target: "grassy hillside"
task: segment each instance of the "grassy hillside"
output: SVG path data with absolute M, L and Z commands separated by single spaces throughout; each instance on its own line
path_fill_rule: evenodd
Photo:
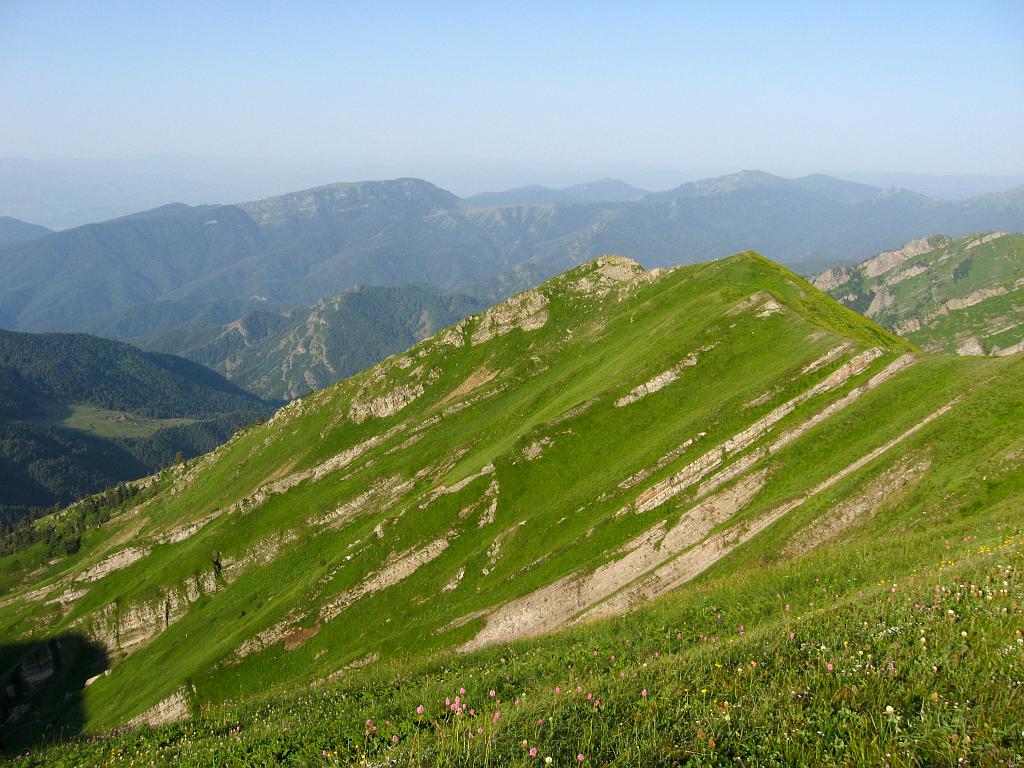
M 899 250 L 883 252 L 856 266 L 831 269 L 815 278 L 814 283 L 845 304 L 895 331 L 928 351 L 964 355 L 1006 355 L 1024 349 L 1024 235 L 997 232 L 970 235 L 956 240 L 939 236 L 913 241 Z
M 271 399 L 292 399 L 341 380 L 417 343 L 484 305 L 468 296 L 446 295 L 420 288 L 360 286 L 312 307 L 290 310 L 280 314 L 265 311 L 251 312 L 227 324 L 192 324 L 139 342 L 145 348 L 178 354 L 213 369 L 246 390 Z
M 7 639 L 3 662 L 18 695 L 3 700 L 8 745 L 28 745 L 44 734 L 98 733 L 129 721 L 159 723 L 196 713 L 194 721 L 38 753 L 40 762 L 117 763 L 150 758 L 189 764 L 326 764 L 397 757 L 414 764 L 535 764 L 546 755 L 555 763 L 693 763 L 929 763 L 964 754 L 974 762 L 1019 760 L 1021 737 L 1010 714 L 1019 708 L 1020 553 L 1024 403 L 1022 358 L 933 358 L 833 301 L 781 266 L 750 253 L 659 274 L 613 256 L 590 262 L 455 326 L 372 369 L 296 402 L 201 460 L 162 473 L 141 503 L 125 502 L 84 535 L 78 553 L 51 561 L 32 547 L 0 560 L 0 630 Z
M 244 391 L 199 364 L 171 355 L 143 352 L 129 345 L 83 335 L 0 332 L 0 522 L 10 524 L 43 508 L 70 501 L 126 480 L 137 478 L 173 463 L 177 455 L 192 456 L 212 450 L 240 427 L 272 412 L 272 405 Z

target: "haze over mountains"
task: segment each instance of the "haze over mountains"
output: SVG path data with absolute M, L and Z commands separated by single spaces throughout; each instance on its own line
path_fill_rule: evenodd
M 51 232 L 48 228 L 26 222 L 10 217 L 0 216 L 0 246 L 24 242 L 40 237 Z
M 580 204 L 635 201 L 649 193 L 634 187 L 618 179 L 606 178 L 594 182 L 579 184 L 564 188 L 557 189 L 536 185 L 525 186 L 500 192 L 485 192 L 466 198 L 468 202 L 483 206 L 559 204 Z
M 602 253 L 639 254 L 647 266 L 672 266 L 754 247 L 807 273 L 865 257 L 926 232 L 942 231 L 955 235 L 976 231 L 1024 229 L 1024 189 L 956 202 L 939 201 L 905 191 L 883 190 L 819 175 L 790 180 L 759 172 L 745 172 L 688 184 L 629 202 L 520 204 L 485 207 L 468 202 L 427 182 L 415 179 L 336 184 L 237 205 L 203 206 L 170 205 L 123 218 L 64 231 L 0 249 L 0 266 L 7 278 L 0 288 L 0 326 L 22 330 L 78 330 L 84 327 L 104 335 L 101 318 L 146 312 L 154 302 L 202 305 L 219 301 L 267 302 L 274 307 L 306 306 L 359 284 L 402 285 L 414 282 L 426 288 L 498 298 Z

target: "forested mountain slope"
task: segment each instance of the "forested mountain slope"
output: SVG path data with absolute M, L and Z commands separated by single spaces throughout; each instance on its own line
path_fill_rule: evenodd
M 193 310 L 179 325 L 198 319 L 212 302 L 266 302 L 271 309 L 309 305 L 358 285 L 416 285 L 498 299 L 607 251 L 636 256 L 648 267 L 673 266 L 754 247 L 805 272 L 864 258 L 890 244 L 938 230 L 958 235 L 973 231 L 1024 229 L 1024 194 L 1021 190 L 955 202 L 939 201 L 904 191 L 885 190 L 819 175 L 790 179 L 749 171 L 694 183 L 631 201 L 481 207 L 418 179 L 334 184 L 238 205 L 200 206 L 171 205 L 123 218 L 55 233 L 25 243 L 0 248 L 0 325 L 19 330 L 81 330 L 117 336 L 106 325 L 136 326 L 155 301 Z
M 10 244 L 25 242 L 42 236 L 52 231 L 44 227 L 7 216 L 0 216 L 0 247 Z
M 8 524 L 36 509 L 70 501 L 129 479 L 138 478 L 175 461 L 177 455 L 193 456 L 213 449 L 240 427 L 272 412 L 273 405 L 249 394 L 203 366 L 173 355 L 143 352 L 126 344 L 79 334 L 26 334 L 0 330 L 0 514 Z
M 246 390 L 271 399 L 292 399 L 339 381 L 417 343 L 484 305 L 478 300 L 459 295 L 446 295 L 418 288 L 360 286 L 313 306 L 281 312 L 254 311 L 226 324 L 196 323 L 137 342 L 144 348 L 179 354 L 214 370 Z

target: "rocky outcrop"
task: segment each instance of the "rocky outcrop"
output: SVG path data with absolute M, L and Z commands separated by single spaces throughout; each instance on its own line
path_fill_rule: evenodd
M 1003 237 L 1009 233 L 1000 231 L 990 233 L 970 241 L 965 247 L 965 250 L 972 250 L 982 245 Z
M 899 266 L 910 259 L 924 254 L 950 243 L 951 239 L 943 234 L 926 238 L 922 238 L 911 241 L 899 249 L 882 252 L 862 263 L 861 269 L 866 277 L 875 277 L 891 270 Z
M 125 568 L 144 558 L 150 554 L 151 549 L 147 547 L 129 547 L 114 554 L 94 565 L 76 577 L 77 582 L 91 582 L 99 580 L 114 571 Z
M 638 401 L 644 397 L 660 390 L 674 382 L 685 368 L 695 366 L 698 362 L 700 353 L 708 351 L 717 345 L 711 344 L 703 347 L 688 355 L 671 368 L 657 375 L 648 381 L 634 388 L 626 395 L 615 400 L 615 407 L 623 407 Z
M 489 309 L 479 319 L 477 325 L 471 336 L 471 344 L 476 345 L 483 344 L 498 336 L 506 334 L 516 329 L 527 331 L 537 330 L 547 323 L 549 299 L 545 294 L 536 289 L 511 296 L 508 300 Z
M 893 305 L 895 301 L 895 295 L 886 287 L 884 286 L 876 291 L 870 304 L 866 310 L 865 315 L 872 318 L 876 317 L 882 312 Z
M 137 727 L 143 725 L 154 727 L 179 721 L 187 717 L 189 713 L 188 702 L 184 689 L 181 689 L 149 709 L 133 718 L 127 723 L 127 727 Z
M 449 545 L 448 538 L 442 538 L 434 541 L 422 548 L 397 556 L 377 572 L 369 574 L 360 584 L 339 594 L 322 606 L 320 613 L 320 621 L 326 622 L 336 618 L 350 605 L 365 596 L 385 589 L 409 577 L 421 567 L 441 555 Z
M 361 423 L 371 416 L 377 418 L 386 418 L 399 412 L 423 394 L 426 389 L 422 383 L 399 385 L 389 392 L 366 401 L 355 400 L 350 404 L 349 417 L 355 423 Z

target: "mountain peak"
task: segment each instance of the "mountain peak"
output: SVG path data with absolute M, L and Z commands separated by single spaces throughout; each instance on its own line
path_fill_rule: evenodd
M 237 205 L 261 225 L 282 223 L 292 217 L 307 219 L 342 214 L 372 207 L 411 207 L 423 213 L 438 209 L 456 208 L 462 201 L 456 196 L 422 179 L 405 177 L 396 179 L 352 182 L 338 182 Z

